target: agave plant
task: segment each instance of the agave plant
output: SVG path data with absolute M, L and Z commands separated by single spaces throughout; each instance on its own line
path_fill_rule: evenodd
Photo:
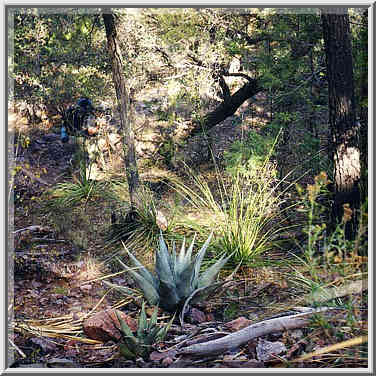
M 200 270 L 201 264 L 213 234 L 211 234 L 197 255 L 192 259 L 192 253 L 196 236 L 195 235 L 187 251 L 185 245 L 185 237 L 181 247 L 180 253 L 177 255 L 174 242 L 172 253 L 169 252 L 161 232 L 159 240 L 159 248 L 156 254 L 155 273 L 152 273 L 144 266 L 126 249 L 127 252 L 135 268 L 131 268 L 123 263 L 119 258 L 118 260 L 125 270 L 129 272 L 143 293 L 149 304 L 156 305 L 169 312 L 174 312 L 183 308 L 185 302 L 188 298 L 193 305 L 196 302 L 216 290 L 224 282 L 214 283 L 216 276 L 227 261 L 231 256 L 221 258 L 200 275 Z M 108 285 L 128 295 L 130 290 L 125 287 L 105 282 Z
M 122 335 L 122 341 L 119 345 L 120 352 L 126 359 L 134 359 L 147 356 L 150 352 L 152 345 L 164 339 L 171 326 L 174 316 L 168 324 L 161 328 L 157 324 L 157 316 L 158 310 L 157 306 L 148 322 L 145 311 L 145 304 L 143 303 L 138 323 L 138 328 L 135 336 L 132 331 L 122 318 L 118 314 L 115 310 L 119 322 Z

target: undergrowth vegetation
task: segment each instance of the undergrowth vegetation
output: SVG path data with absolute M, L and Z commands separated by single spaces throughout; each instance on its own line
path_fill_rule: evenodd
M 205 212 L 206 222 L 199 225 L 201 233 L 214 231 L 216 235 L 215 247 L 219 251 L 231 256 L 233 263 L 251 264 L 261 257 L 269 250 L 279 246 L 280 236 L 292 226 L 287 223 L 288 216 L 295 204 L 286 202 L 286 192 L 293 187 L 293 183 L 287 182 L 288 176 L 278 182 L 272 156 L 277 143 L 278 136 L 268 148 L 264 145 L 258 149 L 255 153 L 249 152 L 246 160 L 244 155 L 239 156 L 236 150 L 234 157 L 230 157 L 231 152 L 228 153 L 229 169 L 227 174 L 220 174 L 217 169 L 214 182 L 210 183 L 200 176 L 195 176 L 193 171 L 190 171 L 191 185 L 186 184 L 178 180 L 173 181 L 171 185 L 176 192 L 193 207 L 197 210 Z M 188 227 L 191 222 L 185 222 Z
M 78 342 L 127 358 L 127 366 L 144 366 L 154 355 L 153 366 L 174 366 L 177 356 L 184 366 L 206 362 L 210 357 L 197 360 L 178 353 L 181 346 L 200 345 L 209 338 L 219 338 L 248 325 L 301 312 L 316 312 L 304 326 L 270 332 L 247 341 L 243 348 L 227 348 L 213 366 L 234 365 L 304 367 L 302 360 L 309 359 L 309 367 L 367 365 L 368 303 L 368 219 L 366 146 L 367 142 L 367 16 L 354 9 L 351 14 L 352 41 L 360 50 L 353 50 L 357 108 L 360 124 L 348 121 L 354 134 L 360 130 L 360 144 L 346 151 L 356 160 L 353 185 L 360 183 L 360 210 L 345 203 L 339 206 L 344 215 L 333 220 L 337 189 L 336 168 L 348 173 L 347 160 L 332 156 L 334 121 L 328 105 L 330 71 L 325 65 L 325 50 L 320 9 L 280 12 L 273 8 L 247 8 L 228 13 L 219 8 L 205 9 L 122 8 L 114 10 L 118 33 L 107 33 L 103 9 L 77 10 L 61 15 L 31 8 L 13 15 L 14 56 L 11 75 L 14 80 L 14 161 L 9 172 L 9 207 L 15 206 L 15 242 L 19 293 L 8 308 L 18 320 L 19 337 L 31 332 L 37 341 L 14 342 L 21 358 L 35 345 L 43 362 L 54 361 L 53 347 L 61 347 L 69 356 L 86 357 L 85 367 L 93 358 L 86 347 L 78 349 Z M 59 138 L 63 111 L 81 96 L 89 96 L 103 117 L 94 116 L 86 139 L 72 134 L 66 142 Z M 96 312 L 115 308 L 118 339 L 110 344 L 86 338 L 82 323 Z M 123 68 L 111 69 L 111 55 L 107 55 L 106 38 L 117 34 Z M 278 343 L 286 347 L 285 353 L 263 361 L 260 348 Z M 112 84 L 110 75 L 122 71 L 127 89 L 126 101 L 119 100 L 116 79 Z M 353 238 L 347 237 L 346 228 L 355 217 L 360 220 Z M 136 331 L 116 311 L 139 319 Z M 41 340 L 42 334 L 57 340 L 52 346 Z M 27 317 L 40 315 L 48 321 L 30 322 Z M 129 150 L 135 150 L 134 165 L 128 164 Z M 102 367 L 105 362 L 99 355 L 96 366 Z M 63 314 L 62 323 L 50 317 Z M 132 189 L 131 173 L 137 172 Z
M 321 172 L 315 179 L 314 184 L 308 185 L 306 191 L 297 184 L 297 189 L 301 196 L 301 205 L 298 210 L 306 215 L 306 224 L 303 229 L 307 237 L 305 244 L 298 244 L 302 254 L 294 256 L 301 268 L 296 268 L 293 280 L 310 293 L 312 297 L 312 305 L 316 298 L 321 302 L 327 293 L 325 288 L 329 286 L 335 286 L 349 280 L 362 278 L 367 280 L 367 271 L 365 267 L 367 243 L 367 216 L 364 205 L 360 213 L 359 228 L 355 240 L 348 240 L 345 236 L 345 225 L 355 213 L 344 203 L 344 214 L 342 220 L 330 234 L 326 233 L 327 227 L 324 221 L 328 208 L 322 203 L 327 201 L 329 193 L 327 187 L 329 181 L 325 172 Z M 328 298 L 335 296 L 328 294 Z

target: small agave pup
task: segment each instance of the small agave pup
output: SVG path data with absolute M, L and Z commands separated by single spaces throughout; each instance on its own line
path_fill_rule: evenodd
M 210 294 L 225 282 L 220 282 L 214 283 L 215 278 L 221 269 L 231 256 L 219 260 L 200 275 L 200 270 L 201 264 L 213 234 L 211 234 L 197 255 L 192 260 L 192 254 L 195 238 L 195 236 L 186 252 L 185 239 L 183 241 L 179 255 L 176 251 L 174 243 L 172 253 L 169 252 L 161 232 L 159 242 L 159 249 L 156 254 L 155 274 L 152 273 L 144 266 L 127 250 L 129 256 L 137 271 L 129 267 L 118 259 L 125 270 L 129 272 L 142 291 L 149 304 L 156 305 L 169 312 L 175 312 L 182 309 L 188 298 L 191 303 L 194 303 Z M 124 293 L 129 294 L 129 289 L 106 282 L 104 283 Z
M 154 344 L 164 339 L 174 319 L 174 315 L 172 318 L 164 327 L 160 328 L 157 324 L 157 319 L 158 307 L 155 308 L 150 320 L 147 320 L 145 309 L 145 305 L 143 302 L 138 324 L 137 334 L 134 334 L 124 320 L 122 320 L 116 311 L 117 317 L 120 323 L 120 328 L 122 335 L 122 340 L 119 346 L 121 354 L 128 359 L 135 359 L 140 356 L 143 357 L 147 356 L 150 352 L 153 345 Z

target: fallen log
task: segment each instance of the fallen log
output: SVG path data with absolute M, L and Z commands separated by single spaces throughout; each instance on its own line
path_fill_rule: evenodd
M 323 308 L 312 309 L 308 312 L 301 313 L 289 316 L 285 316 L 267 320 L 251 325 L 241 330 L 218 339 L 185 347 L 178 350 L 178 354 L 187 354 L 195 356 L 211 355 L 215 355 L 223 353 L 238 347 L 255 338 L 263 336 L 271 333 L 293 329 L 305 326 L 310 322 L 312 315 L 328 311 L 330 308 Z

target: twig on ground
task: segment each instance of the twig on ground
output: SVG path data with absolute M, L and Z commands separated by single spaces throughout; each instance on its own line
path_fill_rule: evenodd
M 304 302 L 307 304 L 312 304 L 312 302 L 320 302 L 320 303 L 337 298 L 353 294 L 359 294 L 364 290 L 368 289 L 368 280 L 356 280 L 344 285 L 338 287 L 334 287 L 325 289 L 323 288 L 318 290 L 313 293 L 304 296 Z
M 31 242 L 50 243 L 65 243 L 69 242 L 68 240 L 60 239 L 41 238 L 40 238 L 33 238 L 32 237 Z
M 53 231 L 48 228 L 43 226 L 37 225 L 32 225 L 27 227 L 13 231 L 13 235 L 14 234 L 25 231 L 29 230 L 31 232 L 51 232 Z
M 26 356 L 24 352 L 9 338 L 8 339 L 10 343 L 17 351 L 25 360 Z
M 37 177 L 32 173 L 23 167 L 21 167 L 22 172 L 32 179 L 44 185 L 49 186 L 49 183 L 42 179 Z

